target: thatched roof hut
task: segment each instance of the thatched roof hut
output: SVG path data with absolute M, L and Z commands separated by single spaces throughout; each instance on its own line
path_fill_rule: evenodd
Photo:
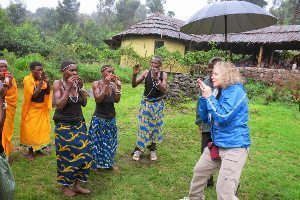
M 236 33 L 228 34 L 228 41 L 230 48 L 236 53 L 252 53 L 257 52 L 259 48 L 263 45 L 265 49 L 282 50 L 300 50 L 300 25 L 282 25 L 280 26 L 272 26 L 256 30 L 240 33 Z M 214 34 L 212 35 L 194 35 L 200 47 L 211 41 L 217 42 L 221 47 L 224 43 L 224 35 L 220 34 Z
M 152 15 L 145 20 L 114 36 L 111 39 L 104 41 L 113 48 L 119 47 L 123 38 L 135 36 L 146 36 L 144 35 L 152 36 L 156 35 L 157 36 L 169 38 L 181 41 L 186 45 L 188 51 L 194 49 L 201 50 L 208 50 L 210 47 L 208 43 L 212 41 L 217 43 L 218 47 L 223 48 L 224 46 L 224 35 L 220 34 L 204 35 L 191 35 L 180 32 L 180 27 L 183 25 L 184 21 L 176 19 L 157 13 Z M 280 50 L 300 50 L 300 25 L 283 25 L 281 26 L 271 26 L 257 30 L 239 33 L 228 34 L 228 38 L 229 48 L 235 53 L 256 53 L 262 45 L 267 49 Z
M 114 36 L 110 39 L 104 41 L 112 48 L 116 48 L 120 47 L 121 43 L 121 40 L 127 37 L 138 36 L 146 36 L 144 35 L 153 36 L 158 36 L 161 38 L 166 38 L 178 40 L 185 43 L 187 45 L 188 45 L 190 41 L 199 40 L 191 35 L 180 32 L 180 27 L 183 25 L 184 21 L 166 16 L 159 13 L 155 13 L 147 18 L 147 19 L 136 24 L 132 26 L 126 30 Z

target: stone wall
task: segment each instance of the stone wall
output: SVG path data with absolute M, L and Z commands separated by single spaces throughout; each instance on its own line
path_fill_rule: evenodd
M 201 76 L 195 76 L 193 77 L 188 74 L 178 74 L 174 75 L 173 79 L 168 85 L 168 89 L 166 93 L 166 99 L 171 101 L 174 102 L 181 102 L 188 98 L 196 99 L 199 93 L 199 90 L 197 84 L 197 79 Z
M 239 67 L 241 73 L 246 79 L 251 78 L 255 80 L 262 81 L 270 85 L 275 85 L 282 86 L 290 82 L 293 82 L 300 81 L 300 70 L 294 70 L 276 69 L 260 68 L 252 67 L 248 67 L 242 68 L 244 67 Z
M 274 85 L 283 86 L 289 84 L 294 84 L 294 86 L 299 87 L 300 81 L 300 70 L 294 70 L 276 69 L 260 68 L 250 67 L 242 68 L 240 67 L 239 69 L 242 75 L 246 78 L 251 78 L 255 80 L 262 81 L 270 85 Z M 173 80 L 168 85 L 168 89 L 166 95 L 166 99 L 175 102 L 181 102 L 189 98 L 195 99 L 198 97 L 199 91 L 196 80 L 200 77 L 203 78 L 203 75 L 192 76 L 188 74 L 175 74 Z

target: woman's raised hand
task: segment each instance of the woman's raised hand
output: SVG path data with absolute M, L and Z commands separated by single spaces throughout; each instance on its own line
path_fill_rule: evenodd
M 112 79 L 112 77 L 110 73 L 109 75 L 107 75 L 103 81 L 104 84 L 109 85 Z
M 115 76 L 115 82 L 116 86 L 121 86 L 121 82 L 119 77 L 117 76 Z
M 49 78 L 47 74 L 43 71 L 42 73 L 42 77 L 43 81 L 45 81 L 47 84 L 49 82 Z
M 136 64 L 133 68 L 133 74 L 137 75 L 140 71 L 141 69 L 141 65 L 140 64 Z
M 83 82 L 82 78 L 78 76 L 77 80 L 78 86 L 79 88 L 83 88 Z
M 200 79 L 198 79 L 197 82 L 202 94 L 202 97 L 207 98 L 211 96 L 212 94 L 212 89 L 208 86 Z
M 6 82 L 2 83 L 0 80 L 0 94 L 2 97 L 3 99 L 5 97 L 8 87 L 8 86 Z

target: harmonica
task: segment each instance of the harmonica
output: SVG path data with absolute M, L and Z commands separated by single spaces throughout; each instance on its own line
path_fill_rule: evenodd
M 110 77 L 111 77 L 111 81 L 114 81 L 119 79 L 119 77 L 117 75 L 113 74 L 111 74 Z

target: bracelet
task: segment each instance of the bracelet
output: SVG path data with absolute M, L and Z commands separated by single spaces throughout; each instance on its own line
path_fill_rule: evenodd
M 119 95 L 122 93 L 121 88 L 120 90 L 116 90 L 115 93 Z
M 161 82 L 162 81 L 159 81 L 154 85 L 158 86 Z

